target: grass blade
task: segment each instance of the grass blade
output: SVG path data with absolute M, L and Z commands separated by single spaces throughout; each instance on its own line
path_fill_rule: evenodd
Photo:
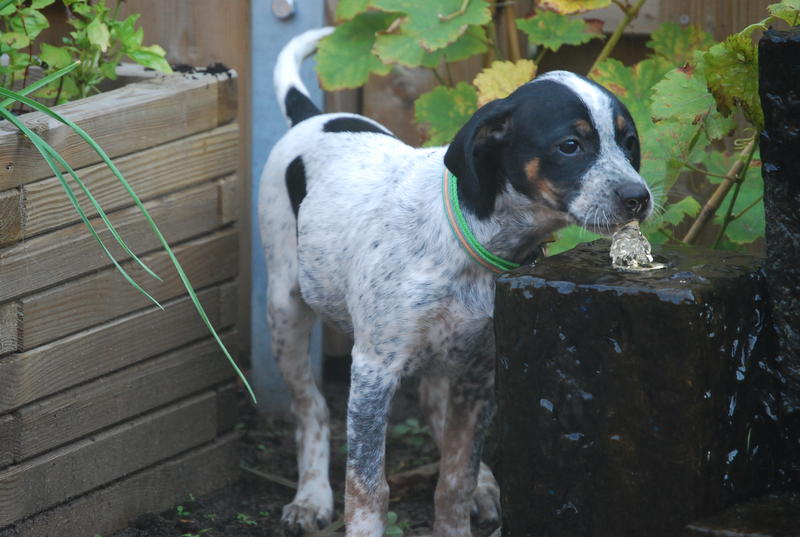
M 25 96 L 69 73 L 77 67 L 80 63 L 80 61 L 76 61 L 70 65 L 48 75 L 14 93 L 23 96 Z M 0 102 L 0 106 L 5 108 L 19 101 L 15 98 L 10 97 Z
M 47 115 L 68 126 L 82 138 L 101 158 L 124 187 L 146 219 L 151 229 L 159 240 L 163 248 L 167 253 L 195 307 L 199 315 L 221 349 L 229 363 L 247 390 L 254 403 L 257 401 L 254 392 L 243 374 L 216 332 L 211 323 L 180 263 L 175 256 L 171 248 L 138 196 L 124 177 L 101 147 L 81 128 L 73 122 L 38 102 L 0 87 L 0 94 L 17 100 Z

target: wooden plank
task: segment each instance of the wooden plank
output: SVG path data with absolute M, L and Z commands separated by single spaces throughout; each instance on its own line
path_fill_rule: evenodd
M 218 434 L 222 434 L 233 429 L 238 422 L 239 415 L 238 410 L 239 389 L 236 382 L 231 382 L 217 389 L 217 428 Z
M 18 452 L 19 422 L 17 415 L 8 414 L 0 417 L 0 468 L 4 468 L 13 462 Z
M 220 183 L 220 212 L 219 221 L 220 225 L 226 225 L 238 221 L 241 217 L 241 181 L 237 175 L 223 179 Z
M 238 282 L 235 281 L 221 285 L 219 312 L 220 310 L 220 322 L 225 326 L 232 326 L 237 325 L 238 303 Z
M 21 349 L 26 350 L 64 336 L 149 306 L 151 302 L 138 291 L 121 279 L 113 267 L 103 271 L 21 299 L 24 316 L 24 330 L 22 336 Z M 238 240 L 237 229 L 230 229 L 202 238 L 173 249 L 193 286 L 200 288 L 232 278 L 237 272 Z M 167 300 L 185 293 L 184 287 L 165 252 L 157 252 L 144 257 L 143 261 L 164 279 L 147 285 L 148 292 L 158 300 Z M 128 267 L 135 276 L 141 276 L 141 270 Z
M 82 128 L 113 158 L 217 127 L 231 118 L 219 113 L 219 84 L 234 84 L 229 77 L 193 74 L 153 78 L 101 94 L 58 106 L 55 110 L 70 119 Z M 0 191 L 52 176 L 52 172 L 33 145 L 11 125 L 0 125 Z M 76 169 L 101 162 L 97 154 L 68 127 L 43 114 L 37 112 L 20 116 L 23 122 L 47 141 Z
M 238 124 L 231 124 L 184 139 L 152 148 L 116 159 L 115 163 L 141 200 L 147 200 L 235 172 L 238 164 Z M 80 218 L 67 198 L 58 179 L 53 178 L 23 186 L 25 218 L 24 235 L 28 237 L 56 228 L 79 222 Z M 78 174 L 107 213 L 134 205 L 131 199 L 104 163 L 79 170 Z M 75 193 L 87 209 L 90 205 L 82 193 Z
M 9 302 L 4 304 L 0 305 L 0 356 L 7 353 L 16 352 L 19 347 L 20 320 L 20 308 L 18 302 Z
M 146 470 L 18 523 L 9 529 L 9 535 L 31 537 L 78 536 L 107 535 L 125 526 L 142 513 L 163 511 L 185 500 L 189 493 L 200 496 L 233 483 L 238 478 L 238 435 L 230 434 L 212 443 Z M 0 535 L 6 534 L 0 529 Z
M 0 360 L 0 413 L 9 411 L 80 383 L 85 382 L 207 336 L 207 331 L 187 296 L 164 303 L 164 312 L 155 306 L 39 347 Z M 234 293 L 233 289 L 214 287 L 199 293 L 199 297 L 213 325 L 220 330 L 231 325 L 219 321 L 220 292 L 226 296 Z
M 82 222 L 64 229 L 19 243 L 0 252 L 0 300 L 11 298 L 56 284 L 111 264 Z M 210 231 L 217 227 L 218 199 L 218 187 L 214 184 L 208 184 L 149 202 L 145 204 L 164 235 L 172 242 L 181 241 Z M 111 219 L 131 249 L 139 253 L 158 248 L 159 242 L 137 208 L 133 207 L 114 214 Z M 107 229 L 95 219 L 94 224 L 99 234 L 119 260 L 124 258 Z M 143 282 L 153 278 L 144 274 Z
M 22 408 L 16 413 L 19 421 L 16 462 L 20 462 L 33 456 L 91 433 L 213 386 L 231 378 L 234 373 L 215 341 L 210 339 L 169 353 L 83 385 Z M 234 353 L 237 336 L 234 331 L 223 335 L 223 343 Z
M 761 20 L 767 16 L 766 8 L 769 4 L 776 3 L 771 0 L 672 0 L 660 2 L 660 22 L 674 22 L 684 25 L 698 25 L 719 40 L 723 39 L 733 32 L 737 32 L 748 25 Z
M 23 219 L 23 206 L 20 189 L 13 189 L 4 192 L 0 192 L 0 247 L 17 241 L 22 237 Z
M 98 434 L 0 472 L 0 528 L 97 487 L 213 439 L 216 434 L 216 392 L 207 392 Z

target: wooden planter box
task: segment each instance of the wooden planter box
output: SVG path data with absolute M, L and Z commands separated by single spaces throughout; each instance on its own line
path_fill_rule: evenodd
M 22 116 L 78 170 L 128 243 L 164 281 L 157 282 L 126 261 L 129 272 L 165 306 L 166 312 L 156 308 L 117 273 L 71 207 L 61 187 L 31 143 L 9 125 L 0 125 L 0 536 L 89 537 L 119 528 L 144 511 L 160 511 L 185 499 L 188 493 L 199 495 L 234 481 L 239 471 L 235 440 L 236 390 L 231 369 L 200 320 L 167 257 L 136 208 L 93 151 L 66 127 L 39 113 Z M 201 74 L 154 76 L 88 99 L 60 106 L 59 111 L 83 127 L 109 154 L 143 200 L 185 268 L 206 309 L 233 354 L 236 346 L 238 166 L 235 74 L 214 76 Z M 99 235 L 113 243 L 107 230 Z

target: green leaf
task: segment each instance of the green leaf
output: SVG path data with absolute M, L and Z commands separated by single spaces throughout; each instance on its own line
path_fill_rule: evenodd
M 12 14 L 16 12 L 18 6 L 22 0 L 0 0 L 0 16 L 7 16 Z
M 440 86 L 420 96 L 415 102 L 415 121 L 419 124 L 427 125 L 429 138 L 425 146 L 448 144 L 457 132 L 477 109 L 477 93 L 474 87 L 464 82 L 460 82 L 453 88 Z
M 764 235 L 765 221 L 764 204 L 758 200 L 763 196 L 763 180 L 760 173 L 757 171 L 748 173 L 741 186 L 732 215 L 737 215 L 746 208 L 755 203 L 752 207 L 739 217 L 729 223 L 726 229 L 725 234 L 730 241 L 739 245 L 751 243 Z M 715 222 L 721 226 L 725 212 L 721 209 L 715 216 Z M 733 192 L 733 188 L 726 198 L 721 207 L 727 209 Z
M 56 1 L 54 0 L 32 0 L 31 7 L 34 9 L 41 9 L 50 5 L 54 3 Z
M 171 73 L 172 70 L 169 64 L 163 56 L 163 55 L 146 48 L 140 48 L 140 49 L 128 52 L 127 54 L 132 60 L 141 65 L 166 73 Z
M 666 75 L 662 81 L 655 85 L 653 89 L 652 114 L 655 119 L 670 119 L 697 124 L 701 122 L 714 104 L 714 99 L 707 88 L 705 79 L 691 68 L 687 69 L 678 68 L 673 70 Z
M 718 110 L 725 116 L 729 116 L 736 107 L 740 108 L 747 119 L 759 130 L 763 125 L 763 118 L 758 91 L 758 72 L 757 49 L 748 36 L 733 34 L 723 42 L 713 46 L 708 51 L 700 56 L 701 62 L 698 66 L 708 82 L 708 87 L 716 101 Z
M 339 21 L 348 20 L 353 18 L 360 13 L 364 12 L 367 8 L 371 0 L 340 0 L 336 8 L 336 20 Z
M 139 18 L 138 13 L 130 16 L 120 23 L 112 32 L 120 41 L 124 51 L 133 50 L 141 47 L 142 45 L 144 32 L 142 28 L 136 28 L 135 25 Z
M 11 18 L 10 23 L 12 31 L 25 34 L 29 39 L 33 40 L 45 29 L 49 27 L 49 23 L 46 17 L 40 11 L 30 8 L 19 10 L 17 16 Z
M 385 29 L 399 16 L 396 14 L 369 12 L 361 14 L 337 27 L 333 33 L 319 42 L 317 56 L 317 70 L 324 90 L 333 90 L 358 87 L 366 82 L 371 72 L 383 75 L 390 73 L 391 67 L 382 63 L 372 52 L 377 32 Z
M 100 17 L 97 17 L 90 22 L 86 29 L 88 39 L 91 44 L 100 48 L 102 52 L 106 52 L 110 44 L 110 33 L 107 25 L 101 21 Z
M 612 2 L 612 0 L 540 0 L 538 3 L 541 8 L 553 10 L 561 14 L 574 14 L 608 7 Z
M 676 226 L 682 222 L 685 217 L 696 217 L 702 206 L 691 196 L 687 196 L 678 202 L 668 205 L 664 213 L 659 218 L 660 221 Z
M 784 0 L 777 4 L 772 4 L 767 7 L 768 12 L 773 16 L 780 18 L 792 26 L 796 26 L 800 21 L 800 0 Z
M 712 36 L 706 32 L 695 26 L 682 27 L 675 23 L 668 22 L 661 25 L 651 34 L 651 39 L 647 44 L 654 52 L 658 56 L 668 61 L 675 67 L 680 67 L 691 61 L 696 50 L 706 49 L 715 43 Z
M 1 34 L 0 35 L 0 43 L 4 44 L 14 49 L 21 49 L 26 47 L 30 44 L 30 40 L 26 34 L 19 32 L 6 32 Z
M 579 244 L 592 241 L 602 237 L 602 236 L 589 231 L 582 227 L 578 226 L 569 226 L 556 232 L 556 242 L 547 245 L 547 255 L 552 256 L 571 249 Z
M 530 42 L 540 45 L 553 51 L 557 51 L 562 45 L 579 45 L 596 38 L 604 38 L 603 34 L 590 31 L 591 27 L 583 19 L 573 18 L 550 11 L 538 11 L 535 16 L 525 19 L 516 19 L 518 29 L 524 31 L 529 37 Z
M 384 64 L 398 63 L 410 67 L 424 66 L 432 68 L 437 67 L 443 57 L 448 62 L 453 62 L 465 59 L 488 51 L 485 30 L 479 26 L 470 26 L 464 34 L 453 43 L 442 49 L 432 52 L 426 51 L 422 46 L 417 36 L 408 35 L 404 32 L 378 33 L 373 51 Z
M 72 63 L 72 58 L 70 54 L 66 49 L 50 45 L 46 43 L 42 43 L 40 46 L 40 59 L 52 67 L 59 69 L 64 67 Z
M 491 20 L 491 16 L 487 2 L 483 0 L 469 0 L 463 13 L 459 11 L 462 5 L 462 0 L 441 0 L 435 1 L 403 0 L 372 0 L 371 6 L 384 11 L 394 13 L 401 13 L 405 15 L 399 28 L 408 35 L 417 36 L 422 47 L 431 52 L 444 47 L 456 41 L 466 30 L 471 25 L 483 25 Z

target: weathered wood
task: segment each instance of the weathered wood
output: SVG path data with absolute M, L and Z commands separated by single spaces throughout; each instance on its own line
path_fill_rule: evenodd
M 660 11 L 659 22 L 675 22 L 685 25 L 697 25 L 712 34 L 717 39 L 723 39 L 731 33 L 739 31 L 748 25 L 761 20 L 768 15 L 766 7 L 774 2 L 770 0 L 711 0 L 662 0 L 660 4 Z
M 0 357 L 1 355 L 17 351 L 19 344 L 20 319 L 18 302 L 10 302 L 0 305 Z
M 218 434 L 222 434 L 233 429 L 238 422 L 238 394 L 239 390 L 236 382 L 232 382 L 222 386 L 217 389 L 217 430 Z
M 231 326 L 237 324 L 238 304 L 238 282 L 234 281 L 221 285 L 221 290 L 219 303 L 220 323 L 224 326 Z
M 193 74 L 189 76 L 179 75 L 155 78 L 132 84 L 119 89 L 58 106 L 55 110 L 82 127 L 103 149 L 112 158 L 214 128 L 231 119 L 229 109 L 220 110 L 220 85 L 233 84 L 233 79 L 223 76 Z M 0 191 L 48 177 L 53 173 L 33 145 L 11 125 L 0 125 Z M 98 155 L 68 127 L 43 114 L 37 112 L 20 116 L 23 122 L 47 141 L 76 169 L 100 162 Z M 124 136 L 118 130 L 124 126 Z
M 199 339 L 209 334 L 187 296 L 164 303 L 164 312 L 154 306 L 149 308 L 31 350 L 0 359 L 0 413 L 9 411 L 80 383 L 85 382 Z M 219 329 L 231 326 L 224 322 L 219 322 L 220 291 L 225 298 L 236 291 L 234 289 L 214 287 L 199 293 L 199 297 L 212 323 Z
M 22 408 L 16 414 L 19 420 L 19 435 L 15 442 L 18 448 L 14 462 L 23 461 L 47 450 L 130 418 L 220 383 L 232 377 L 233 371 L 216 342 L 209 339 L 142 363 Z M 222 340 L 231 352 L 235 351 L 237 335 L 233 332 L 223 335 Z
M 113 267 L 98 273 L 21 299 L 24 321 L 21 348 L 26 350 L 150 305 L 150 301 L 137 290 L 123 281 Z M 201 288 L 233 277 L 237 274 L 238 238 L 236 229 L 229 229 L 191 242 L 173 249 L 194 287 Z M 158 252 L 144 257 L 143 261 L 162 277 L 162 282 L 155 281 L 145 287 L 158 300 L 166 300 L 183 294 L 185 290 L 166 253 Z M 129 264 L 130 272 L 135 276 L 142 276 L 142 270 Z
M 115 159 L 115 164 L 140 198 L 146 200 L 174 192 L 215 178 L 234 173 L 238 164 L 238 125 L 233 123 L 214 130 Z M 58 179 L 54 177 L 24 186 L 24 207 L 25 221 L 23 235 L 29 237 L 59 227 L 79 222 L 80 218 L 69 201 Z M 79 170 L 78 174 L 107 213 L 133 205 L 131 198 L 104 163 Z M 86 197 L 75 189 L 82 206 L 93 211 Z M 3 203 L 0 198 L 0 212 Z
M 64 229 L 19 243 L 0 252 L 0 300 L 11 298 L 56 284 L 111 264 L 82 222 Z M 147 207 L 165 237 L 172 242 L 184 240 L 210 231 L 217 227 L 218 199 L 218 187 L 214 184 L 209 184 L 146 203 Z M 133 207 L 114 214 L 111 218 L 120 234 L 134 252 L 145 252 L 159 247 L 159 242 L 137 208 Z M 119 248 L 104 225 L 95 218 L 94 225 L 112 252 L 121 259 Z M 153 279 L 145 274 L 141 281 L 145 282 Z
M 241 218 L 241 181 L 237 175 L 223 179 L 220 183 L 220 214 L 219 216 L 221 225 L 226 225 L 235 222 Z
M 216 392 L 207 392 L 98 434 L 0 472 L 0 528 L 106 483 L 198 445 L 208 442 L 216 436 Z
M 23 212 L 22 207 L 21 194 L 19 189 L 14 189 L 3 192 L 0 192 L 0 247 L 15 242 L 21 238 L 23 225 Z
M 140 514 L 147 512 L 161 512 L 186 499 L 189 493 L 199 496 L 233 483 L 238 475 L 238 452 L 237 435 L 232 433 L 212 443 L 146 470 L 18 523 L 6 531 L 0 530 L 0 537 L 41 537 L 68 536 L 89 537 L 93 535 L 107 535 L 126 525 Z
M 5 415 L 0 417 L 0 468 L 4 468 L 12 463 L 15 457 L 17 450 L 16 440 L 18 439 L 19 427 L 19 422 L 16 415 Z

